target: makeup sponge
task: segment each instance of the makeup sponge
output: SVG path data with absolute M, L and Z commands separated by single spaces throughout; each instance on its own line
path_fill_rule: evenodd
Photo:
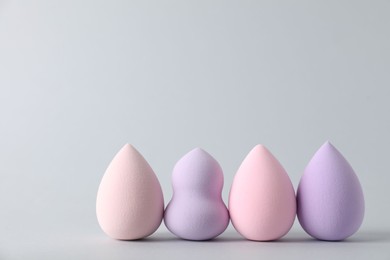
M 101 181 L 97 196 L 96 207 L 97 219 L 103 231 L 109 236 L 116 239 L 125 240 L 132 240 L 144 238 L 152 234 L 160 226 L 163 216 L 164 204 L 162 191 L 158 180 L 152 169 L 143 157 L 133 146 L 126 144 L 116 155 L 109 165 Z
M 355 233 L 359 228 L 362 223 L 364 215 L 364 199 L 362 189 L 358 179 L 352 168 L 340 152 L 330 143 L 326 142 L 315 154 L 305 169 L 299 184 L 297 194 L 298 209 L 297 213 L 300 224 L 307 233 L 313 237 L 318 239 L 335 241 L 344 239 Z
M 267 241 L 279 239 L 289 231 L 293 224 L 296 213 L 296 204 L 295 193 L 291 182 L 286 172 L 276 158 L 262 145 L 257 145 L 251 150 L 242 163 L 237 172 L 234 178 L 230 192 L 229 199 L 229 210 L 232 223 L 235 228 L 241 235 L 250 240 L 261 241 Z
M 189 240 L 209 240 L 221 234 L 227 228 L 229 221 L 228 211 L 221 197 L 223 185 L 223 173 L 221 168 L 217 161 L 209 154 L 200 148 L 196 148 L 185 155 L 177 162 L 173 170 L 172 178 L 173 194 L 172 198 L 165 211 L 164 221 L 166 226 L 172 233 L 181 238 Z

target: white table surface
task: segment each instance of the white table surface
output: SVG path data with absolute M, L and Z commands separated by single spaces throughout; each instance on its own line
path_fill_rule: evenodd
M 119 241 L 111 239 L 98 230 L 93 233 L 73 232 L 49 233 L 51 232 L 36 233 L 32 235 L 21 236 L 17 239 L 2 239 L 0 249 L 0 259 L 156 259 L 160 258 L 167 259 L 348 259 L 390 259 L 390 230 L 361 230 L 349 239 L 341 242 L 330 242 L 314 240 L 301 230 L 293 230 L 282 239 L 274 242 L 256 242 L 245 240 L 230 227 L 227 231 L 217 238 L 211 241 L 197 242 L 178 239 L 163 227 L 149 238 L 137 241 Z

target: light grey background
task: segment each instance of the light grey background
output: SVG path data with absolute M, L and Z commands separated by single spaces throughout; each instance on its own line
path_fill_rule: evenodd
M 390 219 L 389 201 L 390 91 L 390 1 L 14 1 L 0 1 L 0 259 L 140 259 L 150 257 L 192 258 L 225 256 L 230 258 L 325 257 L 341 257 L 389 259 Z M 95 196 L 101 178 L 112 157 L 127 142 L 134 144 L 153 167 L 162 185 L 166 204 L 171 196 L 170 176 L 173 165 L 179 158 L 194 147 L 202 147 L 214 156 L 222 165 L 225 175 L 223 197 L 225 201 L 235 172 L 244 157 L 255 144 L 264 143 L 286 168 L 296 189 L 303 169 L 319 146 L 328 139 L 344 154 L 356 171 L 364 189 L 366 200 L 366 217 L 360 232 L 342 244 L 312 241 L 296 222 L 292 232 L 282 241 L 270 243 L 256 243 L 243 240 L 231 228 L 214 242 L 198 243 L 177 240 L 169 234 L 164 226 L 149 240 L 136 242 L 120 242 L 109 239 L 99 229 L 95 215 Z

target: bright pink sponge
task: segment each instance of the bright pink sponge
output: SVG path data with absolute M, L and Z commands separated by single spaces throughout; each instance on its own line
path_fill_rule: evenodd
M 278 239 L 285 235 L 290 229 L 293 224 L 296 213 L 296 202 L 294 190 L 291 182 L 286 172 L 276 158 L 262 145 L 256 145 L 250 152 L 244 160 L 238 170 L 234 178 L 230 193 L 229 202 L 229 210 L 232 223 L 236 230 L 247 239 L 259 241 L 266 241 Z

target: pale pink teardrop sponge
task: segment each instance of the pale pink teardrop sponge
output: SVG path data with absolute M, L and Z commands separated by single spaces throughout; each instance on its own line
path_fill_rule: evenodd
M 241 235 L 250 240 L 263 241 L 275 240 L 280 238 L 288 232 L 292 226 L 296 215 L 296 202 L 295 193 L 291 182 L 285 170 L 274 156 L 262 145 L 256 145 L 246 157 L 239 168 L 234 178 L 229 197 L 229 210 L 232 223 L 235 228 Z
M 139 152 L 133 146 L 126 144 L 116 155 L 109 165 L 101 181 L 97 196 L 96 207 L 97 219 L 103 231 L 109 236 L 116 239 L 125 240 L 131 240 L 140 239 L 148 236 L 155 232 L 160 225 L 163 218 L 164 206 L 163 194 L 158 180 L 151 167 Z

